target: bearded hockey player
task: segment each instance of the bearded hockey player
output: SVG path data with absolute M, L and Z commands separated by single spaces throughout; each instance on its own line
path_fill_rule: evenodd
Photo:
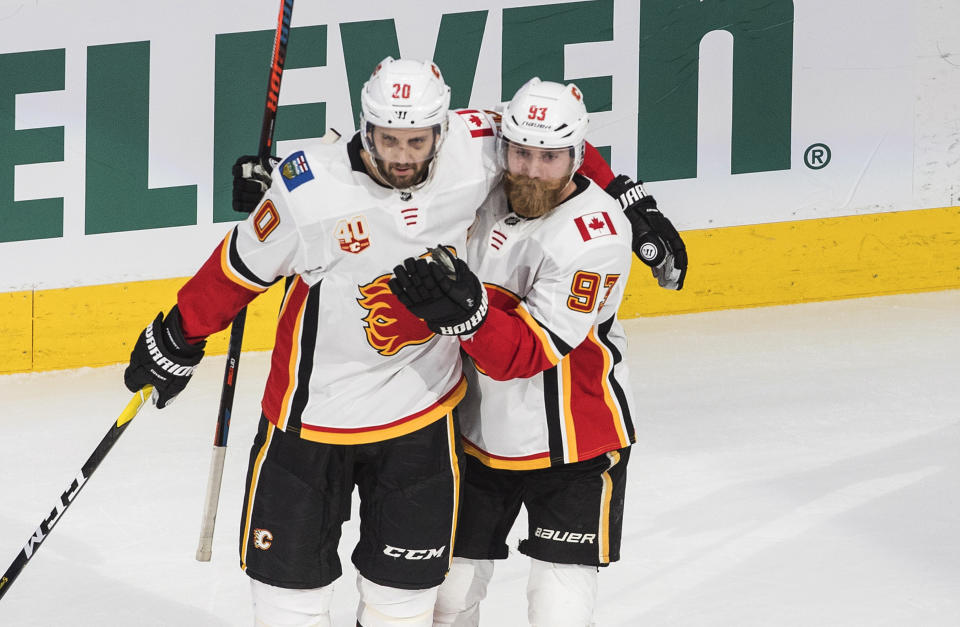
M 470 385 L 460 413 L 467 463 L 463 479 L 460 516 L 453 568 L 439 590 L 434 625 L 479 625 L 479 602 L 484 598 L 495 560 L 507 558 L 506 537 L 522 505 L 527 511 L 529 534 L 518 549 L 532 559 L 528 583 L 528 621 L 540 627 L 584 627 L 591 623 L 597 589 L 597 569 L 619 559 L 627 460 L 634 435 L 631 392 L 625 362 L 626 340 L 616 316 L 631 265 L 631 225 L 616 202 L 605 191 L 576 172 L 584 155 L 588 116 L 578 87 L 533 79 L 519 90 L 503 113 L 500 153 L 505 172 L 502 188 L 494 191 L 479 211 L 468 240 L 469 266 L 445 247 L 432 250 L 433 264 L 422 258 L 408 258 L 389 283 L 402 302 L 438 333 L 457 335 L 475 367 L 466 367 Z
M 257 625 L 328 625 L 333 583 L 342 573 L 337 552 L 341 525 L 349 518 L 353 486 L 360 494 L 360 539 L 351 557 L 359 572 L 358 624 L 364 627 L 430 626 L 437 589 L 450 565 L 459 494 L 460 442 L 452 411 L 466 391 L 456 339 L 438 336 L 400 304 L 387 285 L 395 260 L 421 253 L 429 242 L 445 241 L 460 253 L 477 208 L 500 179 L 493 116 L 479 110 L 449 111 L 450 92 L 434 63 L 386 58 L 362 88 L 360 130 L 351 140 L 332 145 L 301 144 L 276 166 L 265 195 L 247 220 L 233 228 L 199 271 L 178 293 L 177 305 L 165 316 L 159 315 L 137 340 L 124 381 L 131 390 L 155 385 L 157 407 L 163 408 L 184 388 L 203 354 L 205 338 L 227 326 L 242 307 L 283 277 L 294 277 L 283 300 L 257 437 L 251 450 L 240 543 L 241 566 L 250 578 Z

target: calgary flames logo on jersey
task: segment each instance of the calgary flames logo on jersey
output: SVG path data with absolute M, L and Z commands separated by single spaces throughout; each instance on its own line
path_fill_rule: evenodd
M 396 354 L 405 346 L 423 344 L 435 335 L 422 320 L 413 315 L 399 301 L 389 288 L 388 282 L 392 275 L 386 273 L 368 284 L 357 287 L 363 297 L 356 300 L 368 312 L 364 319 L 366 325 L 365 330 L 369 344 L 382 355 L 389 356 Z

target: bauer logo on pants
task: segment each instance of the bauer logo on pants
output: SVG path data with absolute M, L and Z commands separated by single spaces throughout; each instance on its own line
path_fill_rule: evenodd
M 273 536 L 269 530 L 257 528 L 258 529 L 254 529 L 254 544 L 255 548 L 266 551 L 272 546 Z
M 550 540 L 558 542 L 562 542 L 584 544 L 582 543 L 594 544 L 596 539 L 596 534 L 584 533 L 579 533 L 541 528 L 538 527 L 535 532 L 535 536 L 546 540 Z

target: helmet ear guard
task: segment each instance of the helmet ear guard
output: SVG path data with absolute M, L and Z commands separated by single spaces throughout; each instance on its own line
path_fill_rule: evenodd
M 574 165 L 571 174 L 578 170 L 583 161 L 585 137 L 589 121 L 589 117 L 579 88 L 573 83 L 565 84 L 541 80 L 535 76 L 521 87 L 504 109 L 501 126 L 500 151 L 501 157 L 505 156 L 508 142 L 539 149 L 573 148 Z

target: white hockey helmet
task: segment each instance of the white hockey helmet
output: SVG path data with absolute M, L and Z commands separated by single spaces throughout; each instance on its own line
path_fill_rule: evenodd
M 508 142 L 539 149 L 552 149 L 571 148 L 573 152 L 573 167 L 569 175 L 578 170 L 583 160 L 585 139 L 589 118 L 580 90 L 573 83 L 565 84 L 547 81 L 534 77 L 522 86 L 506 106 L 502 118 L 500 144 L 500 153 L 505 168 L 506 149 Z
M 435 155 L 445 137 L 447 128 L 447 117 L 450 101 L 450 88 L 445 83 L 438 67 L 431 61 L 423 61 L 386 57 L 376 67 L 361 91 L 361 111 L 360 124 L 363 146 L 370 154 L 375 154 L 370 143 L 371 126 L 401 129 L 416 129 L 436 126 L 438 131 L 433 153 Z

